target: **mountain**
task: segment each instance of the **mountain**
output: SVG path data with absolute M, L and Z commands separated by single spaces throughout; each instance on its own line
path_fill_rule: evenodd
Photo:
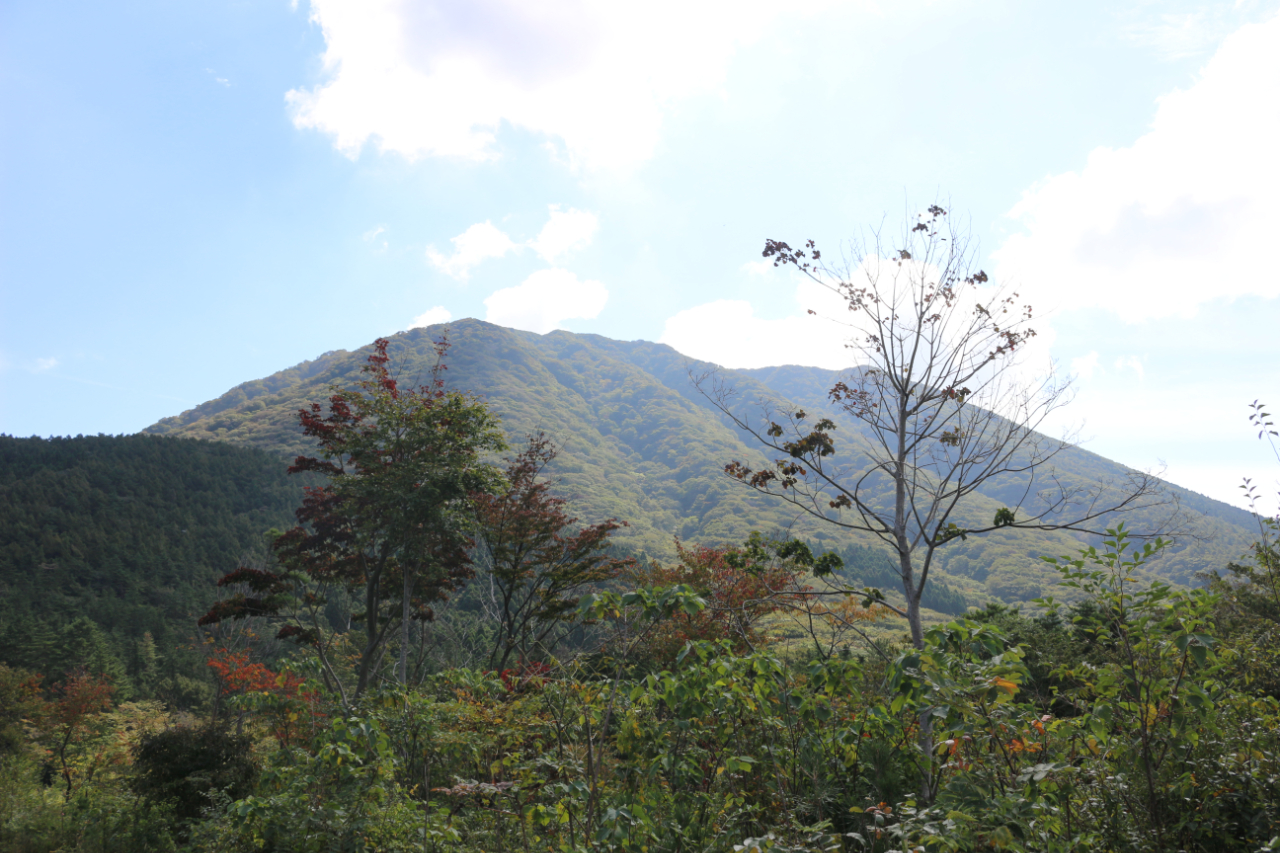
M 832 410 L 825 396 L 839 372 L 796 366 L 731 371 L 687 358 L 665 345 L 558 331 L 540 336 L 471 319 L 395 335 L 390 350 L 403 382 L 425 377 L 435 357 L 433 338 L 448 331 L 447 381 L 451 387 L 478 392 L 501 418 L 513 444 L 532 431 L 543 430 L 562 447 L 555 472 L 584 522 L 615 516 L 632 525 L 619 536 L 620 543 L 660 558 L 672 554 L 674 537 L 705 542 L 738 542 L 751 530 L 786 531 L 832 549 L 879 544 L 800 516 L 788 505 L 752 492 L 723 475 L 724 464 L 735 459 L 757 466 L 768 461 L 695 386 L 690 377 L 711 373 L 737 392 L 731 407 L 743 414 L 757 412 L 757 401 L 799 405 L 812 412 Z M 353 352 L 334 351 L 279 373 L 235 387 L 218 398 L 147 428 L 149 434 L 207 439 L 255 447 L 284 458 L 313 451 L 297 427 L 297 409 L 326 397 L 330 386 L 356 382 L 372 345 Z M 1040 556 L 1075 553 L 1085 537 L 1063 533 L 1007 530 L 957 543 L 945 549 L 938 577 L 976 603 L 989 598 L 1022 602 L 1042 594 L 1051 578 Z M 1178 583 L 1193 583 L 1197 572 L 1218 569 L 1239 556 L 1256 536 L 1249 513 L 1171 485 L 1167 491 L 1180 499 L 1193 533 L 1158 560 L 1154 571 Z M 1080 483 L 1124 476 L 1126 468 L 1082 449 L 1072 447 L 1055 459 L 1055 473 L 1066 481 Z M 1017 500 L 1024 484 L 1007 477 L 994 482 L 962 507 L 965 518 L 989 520 L 997 509 Z M 836 416 L 847 472 L 860 470 L 862 437 L 856 422 L 840 413 Z M 1131 515 L 1125 520 L 1134 530 L 1154 529 L 1164 518 L 1154 510 Z

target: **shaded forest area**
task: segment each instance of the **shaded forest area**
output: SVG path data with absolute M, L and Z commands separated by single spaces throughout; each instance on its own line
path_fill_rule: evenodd
M 216 595 L 215 580 L 240 561 L 265 558 L 267 529 L 291 526 L 303 483 L 286 475 L 283 461 L 263 451 L 201 441 L 137 435 L 41 439 L 0 438 L 0 661 L 58 678 L 80 664 L 110 675 L 121 698 L 163 698 L 182 707 L 198 705 L 212 696 L 204 656 L 197 651 L 194 619 Z

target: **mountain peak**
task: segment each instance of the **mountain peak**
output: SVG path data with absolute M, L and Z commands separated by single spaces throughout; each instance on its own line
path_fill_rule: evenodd
M 544 431 L 562 448 L 554 474 L 584 523 L 615 516 L 631 524 L 618 538 L 625 544 L 653 555 L 671 555 L 674 537 L 709 542 L 739 542 L 752 530 L 785 531 L 827 547 L 882 544 L 797 514 L 795 508 L 753 492 L 723 475 L 724 464 L 737 459 L 757 468 L 770 462 L 693 383 L 690 377 L 713 369 L 738 392 L 735 405 L 746 415 L 759 400 L 829 412 L 827 393 L 840 372 L 793 365 L 730 371 L 682 355 L 667 345 L 645 341 L 626 342 L 561 330 L 539 335 L 468 318 L 391 335 L 389 353 L 403 378 L 426 377 L 436 357 L 434 340 L 448 330 L 447 385 L 481 395 L 501 419 L 513 447 L 533 432 Z M 348 386 L 359 380 L 373 343 L 353 351 L 334 350 L 269 376 L 238 385 L 216 399 L 146 428 L 147 433 L 193 437 L 259 447 L 287 459 L 314 451 L 298 428 L 297 410 L 327 397 L 331 386 Z M 1047 577 L 1038 556 L 1073 554 L 1083 540 L 1063 532 L 1001 531 L 942 551 L 942 571 L 975 602 L 988 595 L 1007 600 L 1026 600 L 1040 595 Z M 1238 557 L 1250 540 L 1248 513 L 1177 489 L 1207 541 L 1195 541 L 1161 559 L 1158 569 L 1172 580 L 1190 583 L 1198 571 L 1219 568 Z M 1127 468 L 1072 447 L 1055 459 L 1059 475 L 1081 481 L 1122 476 Z M 989 519 L 1020 484 L 999 482 L 972 497 L 964 511 Z M 835 412 L 847 466 L 859 467 L 859 424 Z M 1157 520 L 1131 517 L 1129 526 Z

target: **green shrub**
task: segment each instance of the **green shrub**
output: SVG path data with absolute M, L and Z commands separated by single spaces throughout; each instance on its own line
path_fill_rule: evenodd
M 137 793 L 155 802 L 171 802 L 175 818 L 188 822 L 198 820 L 204 810 L 210 807 L 212 793 L 224 792 L 233 799 L 244 797 L 251 792 L 259 771 L 252 757 L 252 739 L 246 735 L 237 735 L 214 725 L 178 726 L 143 736 L 135 750 L 132 786 Z

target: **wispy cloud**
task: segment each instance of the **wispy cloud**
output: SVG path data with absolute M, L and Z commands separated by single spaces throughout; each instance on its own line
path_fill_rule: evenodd
M 471 226 L 462 234 L 450 239 L 454 250 L 448 255 L 441 254 L 433 245 L 426 250 L 427 260 L 436 268 L 461 281 L 467 280 L 473 268 L 486 260 L 494 259 L 529 248 L 547 262 L 554 264 L 567 255 L 584 248 L 590 244 L 599 227 L 598 219 L 593 213 L 553 204 L 549 206 L 549 218 L 536 237 L 519 244 L 488 220 Z
M 1179 12 L 1158 11 L 1156 4 L 1139 4 L 1125 8 L 1119 14 L 1122 35 L 1129 40 L 1152 50 L 1163 59 L 1171 61 L 1207 55 L 1228 35 L 1248 23 L 1261 21 L 1275 14 L 1277 7 L 1275 0 L 1214 0 L 1200 3 L 1193 11 Z
M 1091 351 L 1087 355 L 1075 358 L 1071 361 L 1070 372 L 1073 375 L 1083 380 L 1087 381 L 1093 377 L 1095 373 L 1101 371 L 1099 364 L 1099 355 L 1097 351 Z
M 374 245 L 375 251 L 379 253 L 384 252 L 389 248 L 389 241 L 383 239 L 379 241 L 379 237 L 387 232 L 387 227 L 380 224 L 362 234 L 361 239 L 365 242 Z
M 745 263 L 741 266 L 741 270 L 749 275 L 756 276 L 765 276 L 771 274 L 775 268 L 773 260 L 769 258 L 762 258 L 755 261 Z
M 1130 369 L 1135 372 L 1140 382 L 1145 376 L 1145 367 L 1142 360 L 1138 356 L 1131 355 L 1118 358 L 1115 362 L 1115 368 L 1118 370 Z

